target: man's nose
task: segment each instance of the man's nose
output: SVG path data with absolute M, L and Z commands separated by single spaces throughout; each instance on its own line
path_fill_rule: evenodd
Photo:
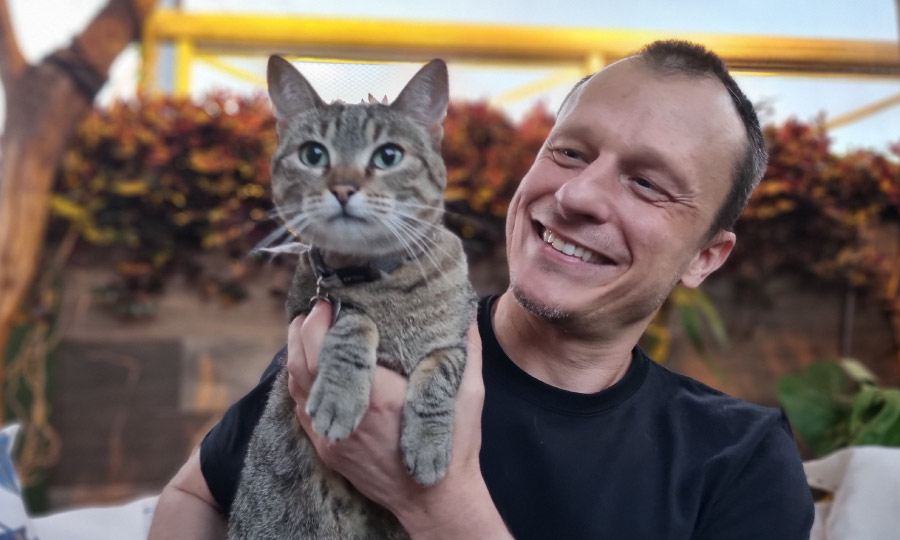
M 604 222 L 608 220 L 613 206 L 613 198 L 618 185 L 617 178 L 617 173 L 614 167 L 601 162 L 595 161 L 576 175 L 570 178 L 557 189 L 555 197 L 560 212 L 566 219 L 587 219 L 591 221 Z

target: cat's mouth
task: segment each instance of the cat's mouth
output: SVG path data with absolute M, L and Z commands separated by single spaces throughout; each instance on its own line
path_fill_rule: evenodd
M 336 214 L 326 219 L 326 223 L 338 223 L 342 222 L 363 223 L 368 223 L 369 220 L 365 218 L 351 214 L 345 209 L 340 213 Z

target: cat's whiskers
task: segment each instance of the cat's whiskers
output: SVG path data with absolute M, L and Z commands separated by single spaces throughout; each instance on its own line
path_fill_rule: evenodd
M 416 253 L 410 245 L 404 238 L 403 234 L 392 227 L 391 223 L 387 222 L 381 222 L 384 226 L 403 246 L 410 259 L 414 261 L 422 273 L 423 280 L 428 288 L 430 285 L 428 279 L 427 273 Z
M 258 251 L 262 249 L 283 246 L 285 240 L 291 239 L 308 227 L 312 220 L 303 214 L 297 214 L 291 218 L 285 223 L 268 235 L 255 246 L 252 251 Z
M 279 206 L 272 209 L 267 213 L 270 218 L 279 218 L 284 215 L 290 215 L 302 210 L 303 202 L 288 204 Z
M 450 234 L 448 230 L 441 225 L 435 224 L 412 215 L 397 211 L 393 217 L 401 219 L 406 226 L 413 230 L 417 227 L 422 226 L 427 226 L 438 232 L 440 234 Z M 438 248 L 447 256 L 452 258 L 452 255 L 444 249 L 441 243 L 431 238 L 429 234 L 422 237 Z
M 446 209 L 442 204 L 438 205 L 431 205 L 397 200 L 397 205 L 399 206 L 412 208 L 419 209 L 423 209 L 434 210 L 442 214 L 446 213 L 451 214 L 462 215 L 458 212 L 454 212 Z
M 420 208 L 422 208 L 438 210 L 443 212 L 445 209 L 442 203 L 436 205 L 412 202 L 404 200 L 396 199 L 398 205 Z
M 430 251 L 427 244 L 422 241 L 422 232 L 418 230 L 411 228 L 395 216 L 391 214 L 385 214 L 381 216 L 383 224 L 389 224 L 392 228 L 392 230 L 397 231 L 402 234 L 404 238 L 411 242 L 422 254 L 429 255 Z
M 395 215 L 396 215 L 408 221 L 413 222 L 417 225 L 422 225 L 439 230 L 443 233 L 449 231 L 440 223 L 436 223 L 406 212 L 401 209 L 395 209 Z
M 422 253 L 431 263 L 440 274 L 442 278 L 446 277 L 444 272 L 434 255 L 433 250 L 429 245 L 438 246 L 437 242 L 425 236 L 421 235 L 419 230 L 393 215 L 385 215 L 385 223 L 389 223 L 396 228 L 400 232 L 404 233 L 410 241 L 418 247 Z M 446 255 L 448 253 L 441 248 Z

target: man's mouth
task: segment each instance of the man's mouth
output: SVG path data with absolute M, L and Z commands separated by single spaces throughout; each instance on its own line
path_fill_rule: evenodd
M 566 255 L 578 258 L 585 262 L 599 264 L 612 262 L 608 258 L 596 253 L 585 247 L 563 238 L 549 229 L 539 225 L 540 235 L 545 242 L 556 250 Z

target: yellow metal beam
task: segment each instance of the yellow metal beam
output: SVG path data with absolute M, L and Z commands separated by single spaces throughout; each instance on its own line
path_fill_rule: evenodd
M 239 79 L 265 89 L 267 83 L 266 79 L 257 74 L 250 71 L 239 68 L 221 60 L 215 56 L 207 54 L 198 54 L 196 59 L 210 66 Z
M 560 70 L 546 77 L 499 94 L 491 98 L 490 102 L 494 105 L 504 105 L 527 98 L 563 84 L 567 84 L 571 86 L 580 78 L 586 75 L 583 70 L 573 68 Z
M 438 56 L 449 60 L 540 64 L 583 63 L 597 57 L 606 63 L 622 58 L 654 40 L 675 37 L 702 43 L 719 53 L 733 70 L 750 71 L 900 77 L 900 49 L 891 41 L 813 39 L 776 36 L 757 36 L 608 29 L 506 26 L 386 20 L 336 19 L 313 17 L 283 17 L 250 15 L 190 14 L 169 10 L 159 10 L 148 20 L 147 27 L 148 45 L 153 46 L 162 41 L 189 40 L 200 51 L 214 50 L 220 53 L 288 53 L 339 58 L 351 57 L 375 60 L 421 60 Z
M 144 92 L 153 92 L 157 90 L 158 64 L 159 50 L 155 35 L 151 30 L 151 24 L 144 24 L 142 31 L 142 40 L 141 55 L 142 59 L 138 84 L 140 90 Z
M 892 107 L 900 105 L 900 93 L 888 97 L 846 113 L 838 116 L 826 122 L 825 125 L 826 129 L 833 129 L 853 123 Z
M 195 54 L 195 46 L 193 41 L 187 37 L 181 36 L 176 43 L 175 59 L 176 65 L 174 87 L 174 94 L 177 96 L 185 96 L 189 94 L 190 88 L 190 77 L 191 69 Z

